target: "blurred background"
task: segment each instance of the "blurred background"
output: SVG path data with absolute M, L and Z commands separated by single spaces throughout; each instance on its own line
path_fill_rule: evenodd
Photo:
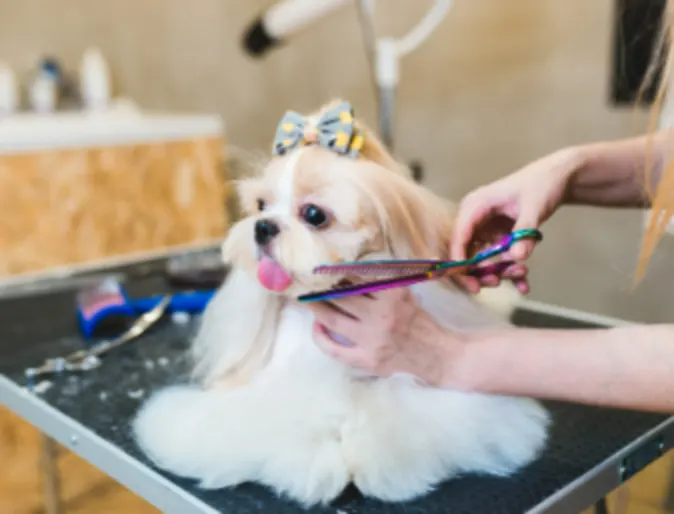
M 286 109 L 309 111 L 337 96 L 350 100 L 358 113 L 371 127 L 378 127 L 377 103 L 356 8 L 352 3 L 312 24 L 269 53 L 256 59 L 241 47 L 244 30 L 274 1 L 179 0 L 0 0 L 0 145 L 0 272 L 4 275 L 221 237 L 232 217 L 219 211 L 229 192 L 228 181 L 242 171 L 253 156 L 268 151 L 279 118 Z M 615 23 L 627 2 L 612 0 L 456 0 L 447 16 L 424 43 L 401 61 L 400 80 L 395 99 L 394 138 L 397 157 L 422 164 L 421 181 L 438 194 L 457 201 L 472 189 L 512 172 L 544 154 L 570 145 L 634 135 L 646 130 L 648 110 L 613 101 Z M 544 227 L 546 238 L 532 258 L 532 299 L 641 322 L 673 321 L 674 243 L 664 240 L 651 264 L 647 279 L 633 292 L 631 286 L 645 219 L 643 212 L 566 208 Z M 0 484 L 0 512 L 41 513 L 42 500 L 33 466 L 39 451 L 36 432 L 4 412 L 0 420 L 0 461 L 12 462 Z M 58 461 L 68 478 L 63 485 L 69 512 L 155 512 L 68 452 Z M 378 2 L 375 15 L 377 35 L 404 35 L 429 8 L 431 0 Z M 646 491 L 665 490 L 664 475 L 648 475 Z M 636 31 L 624 35 L 628 44 L 638 44 L 648 36 Z M 54 75 L 61 81 L 62 105 L 55 105 Z M 74 82 L 86 87 L 74 94 Z M 88 114 L 78 114 L 83 100 Z
M 423 163 L 423 182 L 439 194 L 457 200 L 473 188 L 511 172 L 542 155 L 568 145 L 633 135 L 646 129 L 646 111 L 610 102 L 612 43 L 617 4 L 612 0 L 511 0 L 481 0 L 477 2 L 457 1 L 435 32 L 419 48 L 402 60 L 396 101 L 395 138 L 398 157 Z M 93 45 L 100 49 L 109 67 L 114 94 L 133 100 L 142 109 L 219 115 L 224 122 L 229 162 L 248 151 L 267 151 L 279 116 L 287 109 L 311 110 L 336 95 L 349 99 L 366 122 L 377 127 L 377 106 L 355 7 L 351 5 L 315 22 L 263 58 L 253 58 L 241 48 L 244 29 L 273 2 L 260 0 L 246 2 L 157 0 L 104 2 L 87 0 L 23 0 L 19 2 L 0 0 L 0 56 L 20 78 L 28 76 L 45 54 L 58 59 L 63 68 L 77 70 L 85 50 Z M 664 242 L 653 262 L 647 280 L 634 292 L 630 287 L 644 221 L 642 213 L 567 209 L 545 227 L 546 239 L 532 260 L 533 299 L 638 321 L 671 321 L 673 312 L 668 300 L 674 281 L 671 271 L 672 243 Z M 378 35 L 402 35 L 427 11 L 431 1 L 380 3 L 375 16 Z

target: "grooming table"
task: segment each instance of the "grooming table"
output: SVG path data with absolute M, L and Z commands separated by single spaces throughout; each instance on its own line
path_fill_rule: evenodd
M 195 327 L 195 320 L 180 325 L 168 317 L 143 338 L 106 356 L 100 369 L 81 374 L 45 378 L 53 383 L 44 393 L 28 392 L 22 370 L 41 363 L 46 357 L 62 355 L 81 347 L 74 309 L 74 289 L 62 285 L 100 273 L 122 273 L 127 277 L 126 286 L 132 295 L 165 292 L 170 290 L 162 275 L 166 255 L 149 259 L 83 271 L 50 286 L 4 296 L 0 286 L 0 398 L 7 407 L 165 512 L 180 514 L 201 513 L 278 514 L 307 512 L 289 500 L 280 499 L 262 486 L 247 484 L 231 490 L 201 491 L 193 482 L 173 477 L 152 467 L 130 438 L 129 423 L 139 406 L 152 390 L 184 377 L 186 344 Z M 670 416 L 605 409 L 551 402 L 547 404 L 554 418 L 549 445 L 539 460 L 509 479 L 470 476 L 445 483 L 424 498 L 404 504 L 387 504 L 361 497 L 357 491 L 349 488 L 333 505 L 310 510 L 317 514 L 462 514 L 577 513 L 600 502 L 603 497 L 672 447 L 674 425 Z M 536 327 L 572 328 L 614 325 L 621 322 L 525 302 L 513 317 L 517 324 Z

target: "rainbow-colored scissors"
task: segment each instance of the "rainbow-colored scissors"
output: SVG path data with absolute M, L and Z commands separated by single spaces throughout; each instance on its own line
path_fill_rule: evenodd
M 524 229 L 515 231 L 508 235 L 499 243 L 478 253 L 470 259 L 456 261 L 434 260 L 394 260 L 360 261 L 320 266 L 313 271 L 318 274 L 335 274 L 349 276 L 394 276 L 394 278 L 340 287 L 329 290 L 306 294 L 298 297 L 298 301 L 304 303 L 329 300 L 347 296 L 358 295 L 399 287 L 405 287 L 418 283 L 460 273 L 478 277 L 502 272 L 514 263 L 514 261 L 501 261 L 488 266 L 477 265 L 509 250 L 514 243 L 527 239 L 532 239 L 538 242 L 542 240 L 542 233 L 536 229 Z

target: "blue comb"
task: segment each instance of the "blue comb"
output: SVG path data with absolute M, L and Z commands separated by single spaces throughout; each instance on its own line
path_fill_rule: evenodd
M 165 295 L 157 295 L 133 299 L 129 298 L 121 284 L 116 279 L 107 279 L 93 286 L 80 290 L 76 296 L 77 315 L 80 327 L 84 337 L 88 339 L 92 338 L 96 327 L 103 321 L 115 317 L 136 317 L 154 309 Z M 199 314 L 205 309 L 215 293 L 215 289 L 189 292 L 174 293 L 165 312 L 183 312 L 191 314 Z

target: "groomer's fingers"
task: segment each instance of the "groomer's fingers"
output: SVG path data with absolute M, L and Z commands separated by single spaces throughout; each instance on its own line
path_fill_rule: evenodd
M 315 322 L 313 328 L 313 338 L 318 347 L 327 354 L 340 360 L 344 360 L 344 357 L 349 355 L 355 347 L 353 344 L 339 343 L 332 339 L 329 334 L 327 327 L 318 322 Z
M 515 264 L 508 267 L 502 274 L 502 278 L 507 278 L 513 280 L 521 279 L 527 276 L 529 270 L 527 266 L 523 264 Z
M 314 314 L 316 321 L 320 324 L 337 333 L 342 334 L 348 338 L 357 333 L 360 325 L 359 321 L 338 310 L 328 302 L 312 302 L 306 305 Z
M 467 292 L 473 294 L 477 294 L 480 289 L 480 281 L 476 278 L 464 275 L 455 275 L 451 278 L 456 284 Z
M 337 309 L 349 314 L 351 316 L 356 319 L 362 319 L 363 316 L 367 316 L 372 309 L 373 304 L 376 297 L 370 294 L 368 295 L 358 295 L 348 296 L 332 300 L 329 302 Z
M 450 258 L 454 260 L 463 260 L 467 258 L 469 245 L 474 241 L 477 229 L 497 211 L 497 206 L 494 202 L 482 197 L 479 190 L 468 195 L 462 202 L 454 225 L 450 247 Z M 460 274 L 452 277 L 455 283 L 468 292 L 476 295 L 480 289 L 480 281 L 476 278 Z
M 513 245 L 509 252 L 513 259 L 520 261 L 528 259 L 531 255 L 533 251 L 535 246 L 535 242 L 531 240 L 523 240 Z
M 502 280 L 505 279 L 513 281 L 520 280 L 526 278 L 528 273 L 528 269 L 525 265 L 521 264 L 514 264 L 509 266 L 505 269 L 499 273 L 495 273 L 497 277 Z M 495 275 L 491 274 L 482 278 L 489 279 Z M 484 280 L 481 280 L 481 283 L 484 283 Z
M 522 295 L 524 295 L 528 294 L 530 290 L 530 286 L 527 280 L 523 279 L 524 280 L 519 280 L 513 281 L 514 284 L 518 290 Z
M 522 264 L 515 264 L 510 266 L 499 275 L 492 274 L 483 276 L 479 280 L 480 286 L 485 287 L 498 287 L 504 279 L 512 281 L 519 291 L 524 293 L 528 292 L 528 283 L 526 279 L 528 272 L 527 266 Z
M 467 258 L 467 251 L 468 247 L 473 240 L 477 229 L 494 211 L 493 205 L 483 202 L 479 203 L 470 196 L 463 201 L 456 220 L 454 226 L 450 248 L 450 255 L 453 260 L 463 260 Z
M 513 228 L 513 231 L 527 229 L 538 229 L 540 224 L 540 206 L 530 204 L 522 207 L 522 211 Z M 534 240 L 526 239 L 513 245 L 509 252 L 513 260 L 520 261 L 528 259 L 533 251 L 536 243 Z
M 499 276 L 493 275 L 489 275 L 480 279 L 480 283 L 482 286 L 491 287 L 497 287 L 499 286 L 501 282 L 501 278 Z
M 313 339 L 316 345 L 326 354 L 348 365 L 357 367 L 362 363 L 361 351 L 353 344 L 349 344 L 348 340 L 343 340 L 344 336 L 330 333 L 329 329 L 317 321 L 313 327 Z

